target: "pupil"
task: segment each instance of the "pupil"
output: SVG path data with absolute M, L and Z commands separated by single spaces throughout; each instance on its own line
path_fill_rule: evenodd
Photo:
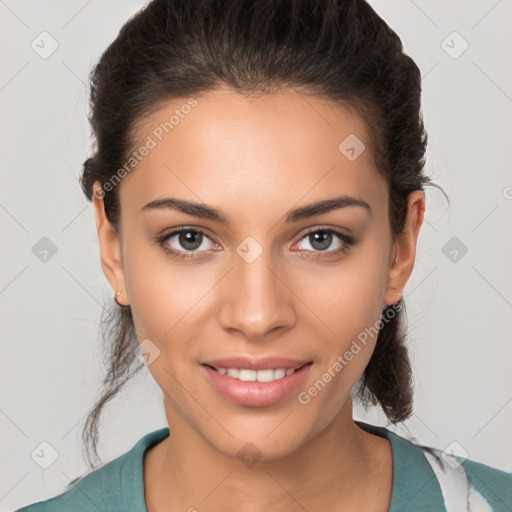
M 311 245 L 316 248 L 319 250 L 325 250 L 330 246 L 331 242 L 332 234 L 325 231 L 319 231 L 310 236 L 314 237 L 312 243 L 310 238 Z M 319 247 L 314 244 L 318 242 L 319 242 Z
M 180 243 L 185 249 L 189 250 L 193 250 L 198 248 L 201 244 L 201 234 L 197 232 L 191 231 L 181 232 L 179 239 Z M 194 242 L 196 236 L 198 240 Z

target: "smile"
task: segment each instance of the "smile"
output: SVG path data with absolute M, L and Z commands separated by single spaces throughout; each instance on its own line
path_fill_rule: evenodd
M 200 368 L 212 389 L 225 399 L 232 403 L 243 406 L 258 407 L 271 405 L 279 402 L 290 396 L 303 383 L 314 363 L 310 362 L 296 368 L 269 368 L 256 370 L 244 368 L 215 367 L 208 364 L 201 364 Z
M 219 373 L 245 382 L 270 382 L 281 379 L 294 373 L 297 369 L 289 368 L 288 369 L 282 368 L 258 370 L 231 368 L 220 368 L 210 367 Z

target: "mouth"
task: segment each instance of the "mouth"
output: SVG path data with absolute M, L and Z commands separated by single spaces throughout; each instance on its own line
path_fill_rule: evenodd
M 212 389 L 225 399 L 234 404 L 250 407 L 259 407 L 268 406 L 283 401 L 301 386 L 311 370 L 314 362 L 310 361 L 301 364 L 286 368 L 279 366 L 258 369 L 242 367 L 213 365 L 209 363 L 201 363 L 200 367 L 204 376 Z
M 245 382 L 271 382 L 279 380 L 292 374 L 306 366 L 312 364 L 312 362 L 308 362 L 301 365 L 301 366 L 294 368 L 272 368 L 256 370 L 248 368 L 233 368 L 217 367 L 207 364 L 203 364 L 220 374 Z

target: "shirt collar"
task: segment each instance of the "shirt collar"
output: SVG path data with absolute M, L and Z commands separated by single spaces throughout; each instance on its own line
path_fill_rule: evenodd
M 385 428 L 360 421 L 354 420 L 358 426 L 369 433 L 383 437 L 390 441 L 392 450 L 393 468 L 393 479 L 390 506 L 388 512 L 403 512 L 407 510 L 430 510 L 435 511 L 444 510 L 442 494 L 436 477 L 431 467 L 425 458 L 419 446 Z M 144 497 L 143 466 L 144 452 L 169 436 L 169 427 L 164 427 L 147 434 L 138 441 L 126 456 L 125 463 L 121 465 L 120 482 L 116 482 L 121 486 L 120 492 L 121 496 L 117 496 L 117 504 L 123 501 L 125 510 L 129 509 L 135 512 L 147 512 Z M 105 489 L 106 494 L 114 497 L 111 489 Z
M 393 480 L 390 506 L 388 512 L 404 512 L 408 510 L 423 511 L 436 511 L 445 510 L 442 494 L 436 477 L 430 465 L 425 458 L 419 446 L 408 440 L 383 427 L 369 424 L 355 420 L 356 424 L 369 433 L 383 437 L 389 440 L 392 448 L 393 466 Z

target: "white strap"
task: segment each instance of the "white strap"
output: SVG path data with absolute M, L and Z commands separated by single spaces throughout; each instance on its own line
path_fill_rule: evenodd
M 469 487 L 469 507 L 472 512 L 493 512 L 493 509 L 489 503 L 475 487 L 470 482 Z
M 467 477 L 464 469 L 453 455 L 433 448 L 420 447 L 426 459 L 430 464 L 439 483 L 445 506 L 447 512 L 471 512 L 469 504 L 469 487 Z

